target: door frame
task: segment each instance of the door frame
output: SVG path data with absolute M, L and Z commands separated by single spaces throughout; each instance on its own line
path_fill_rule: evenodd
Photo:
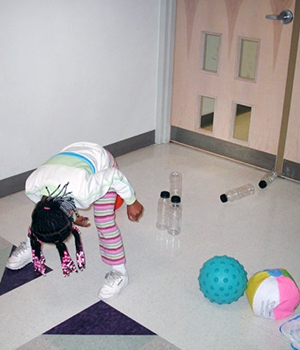
M 157 81 L 156 114 L 155 143 L 159 144 L 168 143 L 170 142 L 171 126 L 171 106 L 172 94 L 173 72 L 175 37 L 176 9 L 177 1 L 171 0 L 161 0 L 159 8 L 159 37 L 158 60 Z
M 300 2 L 296 0 L 295 3 L 293 24 L 290 50 L 285 92 L 281 124 L 277 154 L 275 168 L 278 174 L 285 175 L 284 166 L 284 154 L 289 120 L 293 89 L 294 80 L 296 68 L 297 57 L 299 41 L 300 23 Z

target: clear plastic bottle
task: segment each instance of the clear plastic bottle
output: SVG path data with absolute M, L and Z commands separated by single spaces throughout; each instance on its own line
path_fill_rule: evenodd
M 221 201 L 224 203 L 228 201 L 234 201 L 243 198 L 247 196 L 252 195 L 255 193 L 255 189 L 253 185 L 252 184 L 248 184 L 237 188 L 230 190 L 226 192 L 220 196 Z
M 157 216 L 156 227 L 161 230 L 163 230 L 167 229 L 168 223 L 170 204 L 170 193 L 167 191 L 162 191 L 159 198 L 157 208 Z
M 279 329 L 281 333 L 289 339 L 291 343 L 291 349 L 299 350 L 300 348 L 300 314 L 299 314 L 294 317 L 288 320 L 284 323 L 281 325 Z
M 182 175 L 181 173 L 177 171 L 173 171 L 170 175 L 169 177 L 170 179 L 170 192 L 171 196 L 175 195 L 181 197 L 182 195 Z
M 265 188 L 275 180 L 278 176 L 276 171 L 271 171 L 269 172 L 263 176 L 258 185 L 261 189 L 263 189 Z
M 175 195 L 171 197 L 170 211 L 169 213 L 168 232 L 168 233 L 174 236 L 178 235 L 181 231 L 182 217 L 182 212 L 181 199 L 179 196 Z

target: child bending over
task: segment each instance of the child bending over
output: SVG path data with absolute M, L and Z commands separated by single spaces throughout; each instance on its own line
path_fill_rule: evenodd
M 75 239 L 77 265 L 80 270 L 85 269 L 85 258 L 81 243 L 80 232 L 76 225 L 86 227 L 90 225 L 87 217 L 78 214 L 77 209 L 86 209 L 93 205 L 95 225 L 98 233 L 101 258 L 104 263 L 111 266 L 111 270 L 106 274 L 104 283 L 98 294 L 99 298 L 105 300 L 113 300 L 128 285 L 128 276 L 125 264 L 126 260 L 121 234 L 115 220 L 115 206 L 118 195 L 127 203 L 127 214 L 130 221 L 137 221 L 141 216 L 144 208 L 137 200 L 133 189 L 124 175 L 120 172 L 114 159 L 110 153 L 100 146 L 93 143 L 79 142 L 66 147 L 59 153 L 55 155 L 33 172 L 26 181 L 25 192 L 26 196 L 37 204 L 32 214 L 32 222 L 29 229 L 27 241 L 22 243 L 11 255 L 6 265 L 9 269 L 16 270 L 20 269 L 29 263 L 33 262 L 35 270 L 44 275 L 45 271 L 45 260 L 42 250 L 42 242 L 55 244 L 60 256 L 63 275 L 68 276 L 77 269 L 69 254 L 64 241 L 71 233 Z

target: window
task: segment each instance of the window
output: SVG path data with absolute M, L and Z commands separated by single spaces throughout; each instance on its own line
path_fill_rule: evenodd
M 206 71 L 213 72 L 217 72 L 218 70 L 219 57 L 220 35 L 216 34 L 203 33 L 203 60 L 202 69 Z
M 256 80 L 257 67 L 258 55 L 259 41 L 257 40 L 244 39 L 240 38 L 240 43 L 239 48 L 240 46 L 239 58 L 238 77 L 244 79 L 252 81 Z
M 251 107 L 239 104 L 236 104 L 235 107 L 234 128 L 233 126 L 233 138 L 244 141 L 248 141 L 249 135 L 250 126 L 251 112 L 252 108 Z
M 199 119 L 198 128 L 204 129 L 208 131 L 213 131 L 214 112 L 215 106 L 215 98 L 213 98 L 205 96 L 199 96 Z

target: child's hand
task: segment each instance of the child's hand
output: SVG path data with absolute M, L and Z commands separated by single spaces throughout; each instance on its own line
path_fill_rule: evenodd
M 129 220 L 134 221 L 138 221 L 140 217 L 141 217 L 143 213 L 143 209 L 144 209 L 142 205 L 136 200 L 132 205 L 128 205 L 127 208 L 127 213 Z
M 74 224 L 82 227 L 86 227 L 90 226 L 89 218 L 88 217 L 84 217 L 79 215 L 79 217 L 78 215 L 74 223 Z

